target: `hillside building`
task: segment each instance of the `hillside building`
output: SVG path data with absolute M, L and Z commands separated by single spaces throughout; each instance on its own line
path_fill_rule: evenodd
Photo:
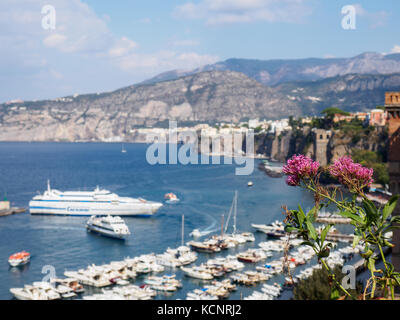
M 385 95 L 385 110 L 387 114 L 388 127 L 389 131 L 389 152 L 388 156 L 389 168 L 389 187 L 392 194 L 400 194 L 400 92 L 387 92 Z M 393 232 L 393 244 L 395 245 L 392 251 L 392 260 L 396 271 L 400 271 L 400 229 L 396 228 Z M 393 214 L 400 215 L 400 202 L 395 210 Z

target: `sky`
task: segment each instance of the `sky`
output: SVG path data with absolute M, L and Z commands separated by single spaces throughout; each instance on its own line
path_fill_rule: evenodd
M 293 59 L 313 57 L 351 57 L 365 52 L 400 53 L 400 0 L 369 0 L 354 2 L 338 0 L 166 0 L 118 0 L 0 0 L 0 102 L 15 100 L 37 100 L 79 94 L 110 91 L 146 80 L 162 72 L 176 69 L 187 70 L 231 58 L 266 59 Z M 355 19 L 351 29 L 343 29 L 343 20 L 347 20 L 348 12 L 341 13 L 344 6 L 352 6 L 355 10 Z

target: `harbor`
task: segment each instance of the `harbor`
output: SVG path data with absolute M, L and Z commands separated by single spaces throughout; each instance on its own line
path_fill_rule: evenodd
M 291 290 L 297 281 L 309 277 L 314 269 L 322 267 L 319 263 L 315 263 L 315 252 L 310 248 L 302 244 L 301 240 L 288 235 L 285 239 L 264 241 L 257 244 L 259 248 L 239 249 L 237 254 L 228 251 L 228 255 L 220 256 L 221 250 L 215 251 L 213 257 L 208 254 L 200 265 L 194 265 L 201 254 L 191 250 L 187 245 L 182 245 L 175 249 L 169 248 L 164 252 L 159 254 L 151 253 L 132 258 L 126 258 L 122 261 L 113 261 L 107 264 L 99 265 L 92 264 L 83 269 L 75 270 L 68 270 L 63 273 L 66 278 L 52 281 L 74 284 L 74 287 L 65 285 L 53 286 L 47 282 L 37 281 L 20 288 L 11 288 L 10 292 L 18 299 L 27 300 L 50 300 L 79 298 L 85 300 L 149 300 L 159 297 L 174 296 L 174 293 L 184 287 L 184 279 L 191 278 L 198 280 L 198 287 L 187 293 L 186 300 L 210 300 L 227 299 L 232 293 L 244 287 L 258 287 L 261 291 L 253 290 L 244 300 L 272 300 L 280 297 L 282 292 Z M 342 264 L 364 248 L 359 245 L 354 248 L 350 246 L 345 246 L 338 249 L 336 243 L 331 243 L 335 249 L 327 260 L 327 264 L 331 267 Z M 220 236 L 219 247 L 226 250 L 240 246 L 232 237 L 235 233 L 227 237 Z M 205 243 L 216 237 L 214 236 L 199 243 Z M 247 238 L 249 243 L 255 242 L 253 238 Z M 265 283 L 272 278 L 274 282 L 271 284 Z M 284 282 L 278 283 L 279 275 Z M 245 264 L 253 266 L 245 268 Z M 301 270 L 296 274 L 296 268 Z M 284 251 L 289 253 L 282 256 Z M 154 274 L 164 274 L 159 276 Z
M 21 144 L 3 143 L 0 147 L 7 147 L 21 162 L 17 164 L 26 177 L 13 194 L 13 200 L 17 206 L 26 206 L 35 195 L 43 193 L 47 180 L 51 179 L 51 188 L 63 190 L 92 190 L 98 185 L 119 195 L 137 197 L 163 202 L 163 206 L 152 216 L 147 218 L 122 217 L 131 232 L 124 241 L 101 236 L 86 231 L 87 216 L 58 216 L 22 214 L 4 217 L 4 223 L 0 224 L 0 252 L 5 259 L 14 253 L 24 250 L 28 251 L 31 257 L 29 263 L 19 267 L 9 267 L 6 262 L 0 269 L 0 280 L 6 285 L 0 286 L 0 298 L 5 299 L 16 299 L 9 289 L 27 287 L 43 298 L 42 291 L 50 291 L 53 298 L 59 295 L 64 299 L 182 299 L 250 299 L 254 298 L 277 299 L 290 299 L 292 291 L 287 288 L 287 266 L 291 268 L 291 274 L 298 280 L 307 276 L 318 264 L 315 256 L 293 239 L 286 260 L 285 255 L 286 242 L 284 237 L 272 238 L 268 233 L 279 236 L 283 226 L 281 206 L 296 207 L 300 199 L 306 208 L 312 208 L 313 200 L 309 193 L 296 189 L 290 189 L 292 197 L 286 198 L 288 188 L 283 179 L 270 179 L 261 171 L 255 170 L 251 176 L 234 176 L 235 165 L 186 167 L 178 166 L 152 167 L 145 162 L 145 145 L 125 145 L 126 151 L 132 158 L 123 157 L 119 144 Z M 40 283 L 51 276 L 65 282 L 70 279 L 82 282 L 84 292 L 71 292 L 62 287 L 55 293 Z M 21 152 L 29 154 L 29 158 L 38 166 L 35 177 L 28 174 L 29 168 L 20 156 Z M 209 243 L 220 249 L 213 252 L 202 252 L 191 247 L 192 242 L 202 245 Z M 16 181 L 16 172 L 2 172 L 6 182 Z M 169 203 L 164 197 L 172 192 L 181 200 Z M 9 167 L 14 157 L 0 159 L 3 168 Z M 332 263 L 342 263 L 348 254 L 338 254 Z M 51 154 L 53 169 L 40 155 Z M 351 244 L 338 242 L 337 251 Z M 96 156 L 100 152 L 106 160 L 99 161 Z M 196 228 L 199 232 L 195 238 L 190 235 Z M 253 188 L 247 187 L 250 179 L 253 183 Z M 264 227 L 264 233 L 253 226 Z M 111 165 L 114 169 L 113 174 L 109 175 Z M 11 237 L 15 240 L 10 243 L 6 240 Z M 94 279 L 87 278 L 91 274 L 95 274 Z
M 208 256 L 204 263 L 193 265 L 200 255 L 183 245 L 175 249 L 168 248 L 165 252 L 159 254 L 151 253 L 132 258 L 126 258 L 122 261 L 113 261 L 107 264 L 99 265 L 90 264 L 85 268 L 74 271 L 69 269 L 63 273 L 66 278 L 51 279 L 50 282 L 36 281 L 23 287 L 9 289 L 15 298 L 25 300 L 48 300 L 69 299 L 98 300 L 148 300 L 168 297 L 173 298 L 175 293 L 185 286 L 185 278 L 193 278 L 197 280 L 197 288 L 187 292 L 186 300 L 211 300 L 228 299 L 233 292 L 240 291 L 241 299 L 248 300 L 272 300 L 280 297 L 283 292 L 290 293 L 297 282 L 310 276 L 315 269 L 321 268 L 321 264 L 315 262 L 315 252 L 309 247 L 303 245 L 301 240 L 289 236 L 283 240 L 269 240 L 258 244 L 259 248 L 242 249 L 235 255 L 230 254 L 220 257 L 218 252 L 214 257 Z M 342 265 L 363 249 L 362 245 L 338 247 L 337 243 L 332 243 L 334 249 L 326 261 L 329 266 Z M 243 287 L 253 289 L 249 295 L 243 297 Z M 281 253 L 287 250 L 289 254 L 282 256 Z M 60 285 L 50 285 L 56 281 Z M 245 268 L 246 264 L 253 267 Z M 274 282 L 268 284 L 269 279 Z M 280 257 L 276 257 L 279 251 Z

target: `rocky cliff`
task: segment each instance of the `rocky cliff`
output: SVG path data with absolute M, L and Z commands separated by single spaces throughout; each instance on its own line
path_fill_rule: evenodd
M 269 134 L 260 134 L 255 136 L 255 149 L 257 153 L 264 154 L 271 159 L 283 162 L 295 154 L 303 154 L 320 161 L 316 157 L 316 138 L 314 132 L 308 127 L 304 128 L 285 132 L 277 136 Z M 351 155 L 353 149 L 367 150 L 376 152 L 383 156 L 383 160 L 386 161 L 386 157 L 388 145 L 388 138 L 387 129 L 382 126 L 361 132 L 357 132 L 338 130 L 333 130 L 326 149 L 326 156 L 328 163 L 333 161 L 340 157 L 347 155 Z
M 316 81 L 287 83 L 272 87 L 268 87 L 241 73 L 229 71 L 210 71 L 192 75 L 173 80 L 149 84 L 134 85 L 111 92 L 66 97 L 50 100 L 7 103 L 0 104 L 0 141 L 80 141 L 135 141 L 134 128 L 146 126 L 156 126 L 171 120 L 177 120 L 179 124 L 206 122 L 236 122 L 253 118 L 277 119 L 290 116 L 317 115 L 328 106 L 337 106 L 349 111 L 360 111 L 374 108 L 384 102 L 384 91 L 389 90 L 397 90 L 400 86 L 400 74 L 382 75 L 348 75 Z M 281 150 L 285 149 L 285 137 L 282 142 L 273 148 Z

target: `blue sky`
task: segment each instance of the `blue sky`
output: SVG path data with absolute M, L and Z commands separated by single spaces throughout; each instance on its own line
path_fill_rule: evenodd
M 70 94 L 109 91 L 145 80 L 159 73 L 174 69 L 190 69 L 230 58 L 279 59 L 291 59 L 311 57 L 350 57 L 369 51 L 383 53 L 400 52 L 400 1 L 392 0 L 350 2 L 346 1 L 310 0 L 151 0 L 144 1 L 67 0 L 2 0 L 0 4 L 0 80 L 2 85 L 0 91 L 0 101 L 53 98 Z M 344 30 L 341 25 L 343 16 L 341 10 L 344 5 L 353 5 L 356 9 L 356 30 Z M 41 12 L 44 5 L 52 5 L 56 12 L 55 29 L 43 29 L 42 21 L 46 15 Z

